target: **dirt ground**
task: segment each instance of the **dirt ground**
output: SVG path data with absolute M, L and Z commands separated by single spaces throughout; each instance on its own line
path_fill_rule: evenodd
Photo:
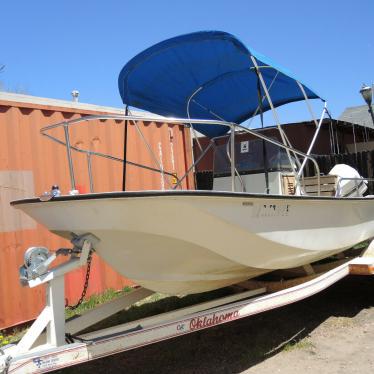
M 167 341 L 152 345 L 60 371 L 61 374 L 74 373 L 93 373 L 97 374 L 113 372 L 132 374 L 149 373 L 254 373 L 258 374 L 267 373 L 327 373 L 374 373 L 374 277 L 350 276 L 325 291 L 305 300 L 279 309 L 243 319 Z

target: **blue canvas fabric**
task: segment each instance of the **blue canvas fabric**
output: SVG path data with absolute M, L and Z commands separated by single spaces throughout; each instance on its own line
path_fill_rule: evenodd
M 241 123 L 249 118 L 255 113 L 259 103 L 258 90 L 259 86 L 258 79 L 251 57 L 255 56 L 275 107 L 296 101 L 305 99 L 297 83 L 297 79 L 293 75 L 270 60 L 245 46 L 233 35 L 218 31 L 204 31 L 184 35 L 163 41 L 143 51 L 128 62 L 121 70 L 118 81 L 120 94 L 124 104 L 161 115 L 186 118 L 207 119 L 223 119 L 230 122 Z M 197 130 L 207 136 L 212 137 L 222 135 L 228 131 L 227 127 L 211 125 L 193 125 Z M 311 99 L 320 98 L 315 92 L 303 84 L 307 96 Z M 270 109 L 268 101 L 264 99 L 261 106 L 264 112 Z M 187 102 L 193 96 L 187 113 Z

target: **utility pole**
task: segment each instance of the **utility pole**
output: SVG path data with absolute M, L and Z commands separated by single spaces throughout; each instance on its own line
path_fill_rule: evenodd
M 363 83 L 362 89 L 361 87 L 360 93 L 368 106 L 369 107 L 368 112 L 370 113 L 373 124 L 374 127 L 374 115 L 372 106 L 373 88 L 364 84 Z

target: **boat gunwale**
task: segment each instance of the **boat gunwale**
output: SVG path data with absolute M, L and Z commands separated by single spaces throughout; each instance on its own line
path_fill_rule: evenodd
M 51 200 L 43 201 L 38 197 L 22 199 L 10 202 L 10 205 L 14 206 L 23 204 L 50 203 L 64 201 L 87 200 L 95 200 L 119 198 L 155 197 L 172 196 L 195 196 L 218 197 L 226 197 L 249 198 L 271 200 L 289 200 L 300 201 L 304 200 L 333 201 L 374 201 L 374 195 L 369 197 L 345 197 L 323 196 L 311 196 L 305 195 L 301 196 L 291 195 L 274 195 L 255 193 L 249 193 L 226 191 L 193 190 L 148 190 L 146 191 L 119 191 L 81 194 L 77 195 L 63 195 L 49 199 Z

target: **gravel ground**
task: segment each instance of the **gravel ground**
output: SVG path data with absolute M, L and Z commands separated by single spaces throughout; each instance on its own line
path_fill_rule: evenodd
M 285 373 L 374 373 L 374 277 L 350 276 L 324 291 L 303 301 L 271 311 L 177 338 L 60 371 L 61 374 L 74 373 L 98 374 L 111 372 L 138 373 Z

